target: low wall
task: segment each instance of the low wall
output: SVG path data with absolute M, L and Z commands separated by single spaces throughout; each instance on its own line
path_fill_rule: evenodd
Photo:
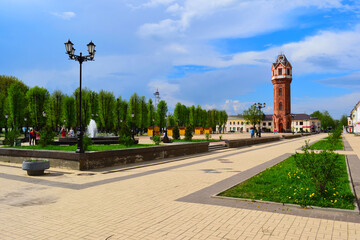
M 122 149 L 116 150 L 93 152 L 87 152 L 82 154 L 78 154 L 74 152 L 58 151 L 38 150 L 20 149 L 0 148 L 0 161 L 16 163 L 21 163 L 25 160 L 30 159 L 46 159 L 50 161 L 50 167 L 67 168 L 77 170 L 87 170 L 99 168 L 115 166 L 154 160 L 158 160 L 166 158 L 189 155 L 194 154 L 208 152 L 208 148 L 209 142 L 203 142 L 201 143 L 187 143 L 183 144 L 138 148 Z
M 300 134 L 295 134 L 291 135 L 282 135 L 282 138 L 286 139 L 290 139 L 302 137 L 304 135 Z
M 253 145 L 263 143 L 271 142 L 280 140 L 280 136 L 272 136 L 274 137 L 270 137 L 252 138 L 240 139 L 230 140 L 226 140 L 226 143 L 229 148 L 237 148 L 237 147 Z

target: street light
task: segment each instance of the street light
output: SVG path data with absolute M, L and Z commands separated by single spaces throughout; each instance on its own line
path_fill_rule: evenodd
M 6 118 L 5 123 L 5 132 L 8 133 L 7 122 L 8 116 L 9 118 L 8 114 L 5 114 L 5 120 Z
M 152 134 L 154 138 L 155 135 L 155 119 L 152 119 L 153 130 Z
M 165 117 L 165 135 L 163 139 L 164 144 L 165 143 L 169 143 L 170 141 L 167 134 L 167 120 L 168 116 L 166 114 Z
M 261 112 L 261 109 L 266 107 L 266 103 L 256 103 L 252 106 L 254 106 L 260 110 Z M 260 127 L 261 122 L 259 119 L 259 137 L 261 137 L 261 125 Z
M 26 134 L 28 131 L 27 117 L 24 117 L 25 124 L 26 126 L 26 130 L 24 134 L 24 138 L 26 139 Z
M 135 135 L 134 130 L 134 117 L 135 115 L 132 111 L 131 115 L 132 121 L 132 135 L 133 141 L 135 144 L 135 140 L 134 135 Z
M 69 39 L 65 44 L 66 52 L 69 55 L 69 59 L 74 60 L 79 62 L 80 66 L 80 82 L 79 103 L 79 110 L 78 121 L 79 125 L 78 130 L 78 144 L 77 148 L 76 153 L 84 153 L 83 144 L 83 132 L 81 122 L 81 106 L 82 78 L 82 63 L 86 61 L 93 61 L 94 59 L 95 51 L 96 53 L 95 46 L 96 46 L 92 41 L 88 44 L 87 44 L 89 55 L 87 55 L 83 56 L 81 51 L 79 56 L 74 54 L 75 50 L 73 46 L 74 45 Z

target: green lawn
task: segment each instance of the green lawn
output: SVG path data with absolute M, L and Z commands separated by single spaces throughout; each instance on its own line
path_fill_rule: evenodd
M 348 209 L 354 209 L 354 197 L 350 188 L 346 167 L 345 156 L 341 155 L 340 167 L 342 169 L 340 173 L 340 181 L 326 190 L 327 195 L 322 197 L 317 193 L 314 185 L 310 184 L 305 175 L 299 170 L 297 169 L 293 156 L 280 163 L 266 170 L 242 183 L 227 190 L 219 194 L 221 196 L 269 201 L 276 202 L 297 204 L 311 206 Z
M 103 151 L 120 149 L 131 148 L 138 148 L 152 146 L 156 146 L 153 144 L 138 144 L 127 147 L 125 145 L 119 144 L 115 144 L 113 145 L 91 145 L 89 146 L 87 151 Z M 35 145 L 30 146 L 13 147 L 11 148 L 26 149 L 32 149 L 43 150 L 70 151 L 74 151 L 78 148 L 77 147 L 76 145 L 70 146 L 61 146 L 49 145 L 45 147 L 41 147 L 40 145 Z
M 182 139 L 176 140 L 174 139 L 170 139 L 174 142 L 201 142 L 216 141 L 221 141 L 218 139 L 208 139 L 210 140 L 202 139 L 193 139 L 189 141 L 189 140 Z
M 321 140 L 315 143 L 310 146 L 310 149 L 317 150 L 330 150 L 332 146 L 331 145 L 328 140 Z M 335 146 L 335 149 L 333 150 L 344 150 L 344 149 L 343 145 L 342 140 L 338 140 Z

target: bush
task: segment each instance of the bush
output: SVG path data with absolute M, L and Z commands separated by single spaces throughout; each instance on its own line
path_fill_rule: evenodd
M 220 135 L 219 138 L 219 140 L 222 140 L 222 135 Z
M 161 141 L 161 137 L 160 134 L 155 135 L 152 139 L 153 141 L 156 145 L 159 145 Z
M 83 147 L 84 151 L 87 151 L 89 146 L 93 144 L 92 140 L 91 139 L 88 135 L 84 135 L 83 138 Z
M 173 139 L 177 140 L 180 139 L 180 134 L 178 126 L 175 126 L 173 130 L 173 137 L 172 135 Z
M 191 141 L 193 136 L 192 130 L 192 126 L 190 125 L 191 126 L 187 126 L 185 130 L 185 140 Z
M 128 147 L 134 144 L 133 138 L 130 136 L 122 135 L 124 136 L 120 136 L 119 139 L 119 143 L 125 145 L 127 147 Z
M 56 134 L 49 125 L 47 125 L 39 132 L 40 138 L 39 142 L 42 147 L 44 147 L 52 144 L 56 135 Z
M 205 137 L 208 142 L 211 138 L 211 135 L 208 133 L 207 134 L 206 132 Z
M 11 147 L 14 146 L 15 142 L 18 138 L 20 136 L 20 132 L 17 130 L 12 130 L 5 133 L 5 136 L 4 145 L 11 146 Z
M 295 162 L 297 167 L 303 171 L 312 181 L 320 195 L 324 195 L 326 188 L 337 182 L 339 178 L 339 172 L 341 172 L 339 168 L 340 155 L 335 153 L 331 151 L 324 150 L 317 154 L 312 150 L 309 153 L 309 141 L 305 141 L 305 146 L 301 147 L 305 154 L 296 153 L 294 156 Z

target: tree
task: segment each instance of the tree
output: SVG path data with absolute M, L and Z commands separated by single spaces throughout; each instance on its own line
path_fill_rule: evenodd
M 163 100 L 161 100 L 157 106 L 156 117 L 156 122 L 158 126 L 162 129 L 165 127 L 165 116 L 168 110 L 168 108 L 166 102 Z
M 196 112 L 195 107 L 193 104 L 189 109 L 189 124 L 193 126 L 196 126 L 196 122 L 194 121 L 196 121 L 195 117 L 196 119 Z
M 328 111 L 322 111 L 324 112 L 316 111 L 309 116 L 318 118 L 321 122 L 321 129 L 323 130 L 334 129 L 336 128 L 336 124 L 334 120 L 331 116 Z
M 79 91 L 80 93 L 79 88 L 77 88 L 74 93 L 75 99 L 75 106 L 76 118 L 77 126 L 79 126 L 79 120 L 81 121 L 82 128 L 84 129 L 89 124 L 91 115 L 90 108 L 89 89 L 85 88 L 82 89 L 81 94 L 81 120 L 80 120 L 80 115 L 79 106 L 80 108 L 79 102 L 80 98 Z
M 43 116 L 43 112 L 47 110 L 48 109 L 49 97 L 50 95 L 47 89 L 38 87 L 38 86 L 32 87 L 34 88 L 29 89 L 26 95 L 27 103 L 28 101 L 29 115 L 30 119 L 34 126 L 38 129 L 39 129 L 43 126 L 45 126 L 46 120 Z
M 122 100 L 121 97 L 119 97 L 116 99 L 115 112 L 115 122 L 114 120 L 115 127 L 118 131 L 121 127 L 122 125 L 123 124 L 121 123 L 126 121 L 127 107 L 127 102 Z
M 258 108 L 254 105 L 251 105 L 248 110 L 244 110 L 243 113 L 243 118 L 253 126 L 255 130 L 255 125 L 260 122 L 264 119 L 264 113 Z
M 140 99 L 139 109 L 140 115 L 139 123 L 140 125 L 141 133 L 149 126 L 148 123 L 148 110 L 146 100 L 144 96 L 143 95 Z
M 90 90 L 87 95 L 88 95 L 88 99 L 90 106 L 91 119 L 93 119 L 97 122 L 98 122 L 99 104 L 98 93 Z
M 224 132 L 225 125 L 227 121 L 228 117 L 227 113 L 225 112 L 227 111 L 220 111 L 218 115 L 219 128 L 219 132 L 221 132 L 222 129 L 223 131 Z
M 9 114 L 8 122 L 10 126 L 11 125 L 13 129 L 19 129 L 22 125 L 24 121 L 25 105 L 25 94 L 23 91 L 19 82 L 13 82 L 8 89 L 7 104 L 7 106 Z
M 348 120 L 346 115 L 342 115 L 339 121 L 339 125 L 342 129 L 342 127 L 347 127 L 348 125 Z
M 138 94 L 136 93 L 135 93 L 130 97 L 128 107 L 128 122 L 132 124 L 128 125 L 132 127 L 130 128 L 137 128 L 140 126 L 139 121 L 140 117 L 139 108 L 140 110 L 139 103 L 140 102 Z M 132 119 L 131 114 L 134 114 L 134 116 Z
M 147 116 L 148 122 L 148 126 L 154 126 L 155 122 L 154 123 L 155 117 L 155 111 L 153 103 L 151 98 L 149 98 L 147 106 L 148 108 L 148 118 Z
M 174 117 L 177 121 L 178 120 L 179 125 L 182 126 L 184 125 L 184 120 L 182 112 L 182 104 L 179 102 L 178 102 L 175 107 L 174 112 Z
M 60 126 L 62 123 L 63 111 L 63 107 L 64 95 L 60 90 L 56 90 L 51 94 L 49 104 L 49 118 L 51 125 L 55 131 L 59 132 L 60 130 Z
M 75 98 L 72 96 L 64 96 L 63 105 L 63 117 L 65 120 L 65 124 L 68 129 L 72 128 L 70 127 L 75 127 Z
M 111 129 L 113 129 L 113 125 L 114 113 L 113 111 L 115 106 L 115 98 L 112 92 L 109 92 L 102 90 L 99 93 L 99 115 L 101 123 L 101 124 L 106 132 L 110 132 Z

